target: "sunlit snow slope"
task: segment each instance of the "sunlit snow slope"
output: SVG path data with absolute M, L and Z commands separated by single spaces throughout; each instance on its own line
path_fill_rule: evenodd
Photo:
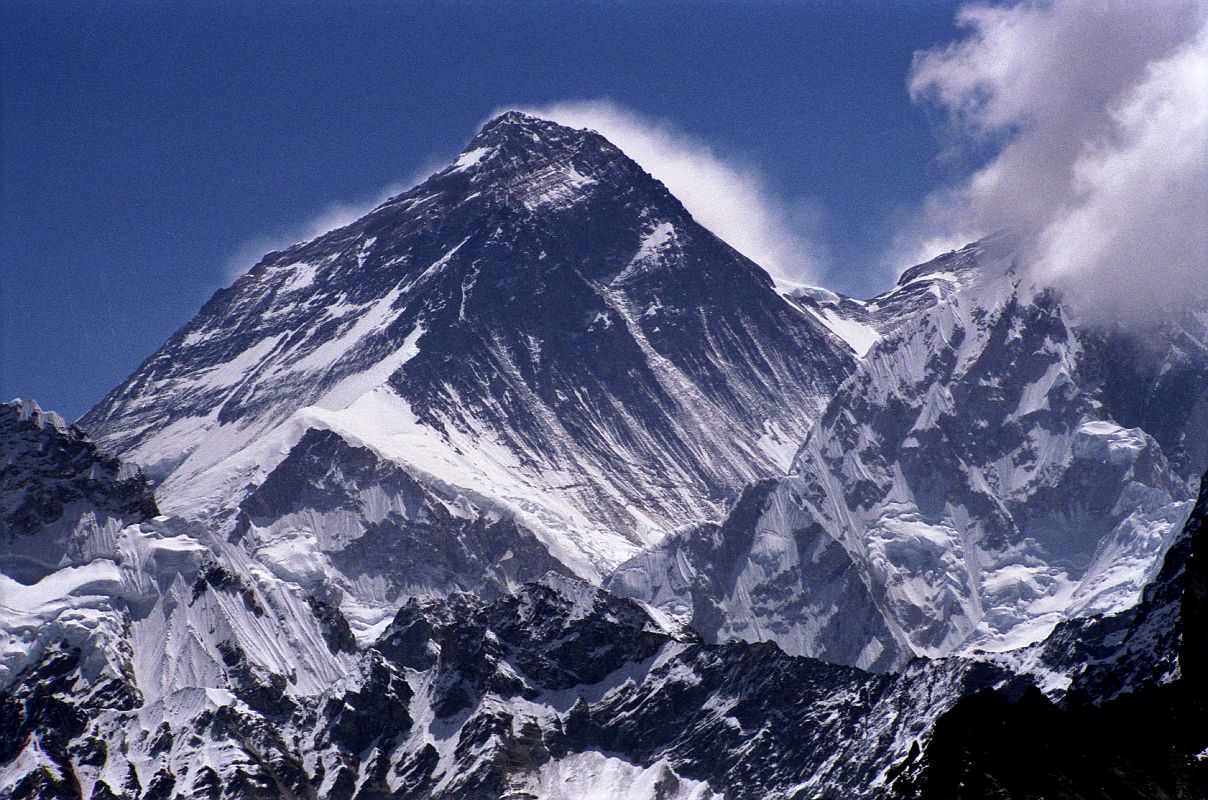
M 815 288 L 783 286 L 695 222 L 666 189 L 600 136 L 513 113 L 491 121 L 451 166 L 348 226 L 266 257 L 210 303 L 83 420 L 102 441 L 25 401 L 0 406 L 0 799 L 508 798 L 623 797 L 642 799 L 930 796 L 926 786 L 1037 772 L 1062 784 L 1042 754 L 1017 770 L 993 743 L 1021 719 L 1028 743 L 1060 740 L 1046 720 L 1083 730 L 1130 731 L 1106 747 L 1156 779 L 1200 787 L 1205 738 L 1138 735 L 1128 708 L 1202 719 L 1205 488 L 1187 526 L 1193 486 L 1208 461 L 1208 312 L 1179 317 L 1143 334 L 1086 327 L 1017 269 L 1015 241 L 1002 233 L 907 271 L 890 291 L 864 302 Z
M 29 405 L 0 407 L 5 510 L 27 496 L 71 498 L 72 510 L 44 504 L 43 525 L 15 527 L 11 513 L 0 518 L 6 551 L 16 540 L 41 553 L 45 574 L 0 577 L 0 798 L 26 800 L 198 798 L 249 800 L 289 797 L 340 800 L 379 798 L 627 797 L 636 800 L 686 800 L 706 797 L 789 798 L 805 790 L 871 797 L 934 719 L 968 692 L 1002 683 L 1009 676 L 994 666 L 964 662 L 923 664 L 896 679 L 786 655 L 773 645 L 704 645 L 692 631 L 667 624 L 643 607 L 573 578 L 552 573 L 485 598 L 463 593 L 405 602 L 381 630 L 359 642 L 339 609 L 324 599 L 324 587 L 283 579 L 196 523 L 157 515 L 140 475 L 95 448 L 78 431 Z M 333 433 L 310 436 L 307 458 L 337 458 L 346 480 L 366 458 L 339 450 Z M 123 508 L 128 514 L 110 526 L 82 525 L 65 541 L 57 537 L 59 521 L 99 519 Z
M 914 656 L 1020 647 L 1044 638 L 1058 622 L 1076 616 L 1119 611 L 1134 604 L 1190 509 L 1190 479 L 1198 474 L 1208 382 L 1195 380 L 1208 364 L 1203 319 L 1188 318 L 1146 336 L 1150 362 L 1138 366 L 1136 338 L 1081 328 L 1053 295 L 1030 286 L 1016 268 L 1012 238 L 997 236 L 906 272 L 893 290 L 866 303 L 801 296 L 796 300 L 813 313 L 831 313 L 879 332 L 855 374 L 841 387 L 796 457 L 792 475 L 749 497 L 724 524 L 682 531 L 619 568 L 608 585 L 615 591 L 641 598 L 694 623 L 710 637 L 776 641 L 790 651 L 868 667 L 887 668 Z

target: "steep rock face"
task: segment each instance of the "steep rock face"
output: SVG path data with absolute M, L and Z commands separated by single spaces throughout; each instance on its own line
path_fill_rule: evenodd
M 548 576 L 488 603 L 467 594 L 407 602 L 377 642 L 319 692 L 299 693 L 240 671 L 241 657 L 231 656 L 223 688 L 182 690 L 153 703 L 131 695 L 87 704 L 71 686 L 77 665 L 72 654 L 53 654 L 0 695 L 6 797 L 204 797 L 441 798 L 566 797 L 578 790 L 642 800 L 718 797 L 876 796 L 893 776 L 892 769 L 926 740 L 932 721 L 961 696 L 1009 679 L 992 667 L 958 659 L 915 665 L 900 676 L 881 676 L 788 655 L 769 644 L 704 645 L 693 633 L 664 626 L 637 604 L 566 577 Z
M 452 166 L 344 228 L 269 256 L 231 286 L 217 293 L 201 312 L 83 420 L 99 439 L 162 480 L 158 493 L 166 510 L 192 517 L 221 515 L 311 428 L 329 428 L 443 484 L 505 503 L 582 574 L 612 565 L 685 520 L 716 518 L 745 482 L 786 470 L 792 452 L 855 360 L 850 349 L 817 320 L 777 295 L 766 273 L 697 224 L 665 189 L 602 137 L 511 112 L 489 123 Z
M 341 646 L 338 611 L 319 614 L 321 603 L 273 576 L 198 525 L 155 515 L 155 500 L 138 471 L 97 448 L 78 429 L 30 404 L 0 408 L 0 441 L 4 442 L 6 490 L 16 488 L 18 497 L 5 508 L 23 508 L 23 491 L 62 502 L 37 505 L 66 515 L 39 517 L 40 528 L 25 526 L 5 540 L 0 585 L 0 797 L 169 797 L 173 789 L 143 763 L 119 755 L 128 749 L 125 738 L 151 749 L 170 746 L 171 725 L 196 724 L 195 715 L 235 700 L 273 714 L 335 682 L 355 661 L 347 633 Z M 75 520 L 67 537 L 60 521 Z M 182 739 L 181 752 L 193 752 Z
M 911 656 L 908 643 L 886 620 L 851 554 L 839 543 L 819 533 L 816 522 L 802 511 L 797 496 L 785 492 L 779 481 L 771 479 L 749 487 L 722 524 L 695 525 L 676 532 L 656 548 L 626 562 L 609 577 L 606 586 L 620 595 L 640 598 L 676 618 L 686 620 L 710 642 L 734 640 L 775 641 L 787 651 L 872 670 L 887 670 L 904 664 Z
M 568 572 L 540 541 L 506 510 L 470 501 L 464 494 L 417 479 L 396 463 L 380 458 L 367 448 L 354 446 L 329 430 L 311 430 L 241 503 L 233 540 L 281 580 L 298 583 L 312 596 L 336 604 L 360 634 L 371 637 L 372 626 L 386 623 L 403 598 L 463 591 L 487 598 L 551 572 Z
M 1146 588 L 1120 643 L 1106 656 L 1090 661 L 1074 681 L 1073 693 L 1083 701 L 1102 702 L 1123 694 L 1187 678 L 1188 685 L 1208 688 L 1208 532 L 1208 477 L 1207 473 L 1202 480 L 1198 499 L 1187 522 L 1164 558 L 1161 570 Z
M 1131 331 L 1109 331 L 1088 342 L 1088 347 L 1097 347 L 1101 352 L 1100 360 L 1105 368 L 1099 379 L 1103 384 L 1104 405 L 1113 417 L 1126 427 L 1140 427 L 1156 439 L 1172 464 L 1183 477 L 1195 479 L 1208 462 L 1208 310 L 1197 310 L 1166 320 L 1157 327 L 1139 334 Z
M 140 471 L 101 451 L 80 430 L 52 412 L 45 412 L 33 401 L 17 401 L 0 405 L 0 572 L 29 583 L 62 566 L 91 559 L 86 542 L 108 539 L 125 524 L 156 516 L 158 512 L 150 487 Z
M 1202 724 L 1208 709 L 1208 556 L 1208 478 L 1206 474 L 1194 512 L 1165 557 L 1159 576 L 1150 584 L 1122 640 L 1079 674 L 1063 708 L 1033 690 L 1016 699 L 990 688 L 962 700 L 938 719 L 933 737 L 916 760 L 903 766 L 893 787 L 895 796 L 906 798 L 953 797 L 1133 798 L 1138 797 L 1200 798 L 1208 792 L 1208 768 L 1202 755 L 1208 746 L 1208 729 Z
M 686 619 L 702 602 L 685 587 L 708 585 L 697 576 L 719 572 L 732 576 L 706 604 L 726 610 L 725 636 L 777 640 L 791 652 L 835 658 L 869 668 L 904 662 L 909 656 L 1017 648 L 1043 639 L 1062 619 L 1121 611 L 1135 603 L 1190 507 L 1183 475 L 1167 461 L 1159 443 L 1143 429 L 1122 427 L 1111 415 L 1106 376 L 1119 371 L 1098 333 L 1081 330 L 1051 294 L 1033 289 L 1015 270 L 1010 238 L 996 237 L 905 272 L 895 289 L 864 304 L 844 304 L 844 313 L 878 329 L 879 338 L 835 396 L 796 457 L 792 476 L 779 481 L 749 524 L 724 525 L 732 544 L 710 549 L 718 563 L 704 564 L 684 551 L 699 548 L 679 536 L 619 567 L 609 584 L 617 592 L 649 601 Z M 859 625 L 827 628 L 831 620 L 856 619 Z

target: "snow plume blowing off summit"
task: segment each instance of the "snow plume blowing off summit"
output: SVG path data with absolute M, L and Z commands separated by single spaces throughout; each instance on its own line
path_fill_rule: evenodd
M 1199 0 L 1165 0 L 1152 4 L 1058 0 L 1049 3 L 1025 2 L 1013 6 L 967 5 L 957 15 L 964 37 L 947 45 L 916 54 L 908 86 L 913 98 L 946 111 L 954 152 L 992 149 L 992 157 L 960 182 L 930 196 L 915 248 L 935 251 L 938 245 L 969 241 L 996 229 L 1011 228 L 1025 236 L 1025 262 L 1041 284 L 1058 288 L 1086 321 L 1146 328 L 1178 312 L 1205 307 L 1208 266 L 1208 4 Z
M 610 101 L 609 100 L 566 100 L 539 106 L 514 105 L 495 108 L 481 124 L 513 110 L 577 129 L 589 129 L 602 135 L 668 188 L 685 206 L 696 221 L 783 282 L 820 284 L 831 261 L 822 226 L 826 212 L 818 201 L 808 196 L 782 196 L 772 189 L 762 171 L 742 159 L 719 154 L 711 145 L 686 133 L 668 121 L 651 119 Z M 264 253 L 313 239 L 336 228 L 344 227 L 438 171 L 440 166 L 430 164 L 403 180 L 394 182 L 359 200 L 330 202 L 310 218 L 298 224 L 256 236 L 237 247 L 224 265 L 224 286 L 248 271 Z
M 649 119 L 607 100 L 576 100 L 517 110 L 574 128 L 592 129 L 612 142 L 675 195 L 698 222 L 779 279 L 810 284 L 820 281 L 830 257 L 820 227 L 824 212 L 816 201 L 803 197 L 781 197 L 772 190 L 763 174 L 754 166 L 718 154 L 711 146 L 681 131 L 669 122 Z

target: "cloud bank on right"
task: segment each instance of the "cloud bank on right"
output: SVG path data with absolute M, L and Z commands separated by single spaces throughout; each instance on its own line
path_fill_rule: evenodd
M 1197 0 L 1169 0 L 1143 4 L 1057 0 L 1003 6 L 979 4 L 962 7 L 957 17 L 964 36 L 943 46 L 915 54 L 908 83 L 913 100 L 942 109 L 951 152 L 979 163 L 967 175 L 930 195 L 914 232 L 897 243 L 904 258 L 1008 228 L 1023 235 L 1023 263 L 1041 285 L 1058 289 L 1085 322 L 1147 328 L 1184 311 L 1205 307 L 1208 280 L 1208 3 Z

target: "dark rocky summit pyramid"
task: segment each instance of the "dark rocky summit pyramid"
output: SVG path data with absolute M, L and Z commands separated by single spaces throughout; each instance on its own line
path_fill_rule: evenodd
M 442 799 L 971 798 L 1206 797 L 1206 488 L 1193 498 L 1208 448 L 1208 312 L 1172 321 L 1143 338 L 1081 326 L 1057 296 L 1028 282 L 1010 234 L 996 235 L 907 271 L 892 289 L 866 302 L 807 287 L 782 295 L 764 271 L 697 223 L 668 190 L 601 136 L 512 112 L 489 122 L 452 165 L 348 225 L 264 258 L 208 304 L 75 427 L 27 402 L 0 406 L 0 800 Z
M 208 302 L 200 313 L 81 421 L 101 442 L 143 466 L 160 481 L 159 497 L 167 510 L 192 516 L 212 514 L 273 466 L 311 428 L 328 428 L 409 468 L 422 480 L 446 485 L 520 516 L 581 572 L 609 567 L 685 520 L 717 516 L 748 481 L 783 471 L 805 432 L 854 363 L 852 351 L 826 327 L 776 293 L 768 274 L 695 222 L 668 190 L 601 136 L 512 112 L 489 122 L 453 165 L 345 227 L 267 257 Z

